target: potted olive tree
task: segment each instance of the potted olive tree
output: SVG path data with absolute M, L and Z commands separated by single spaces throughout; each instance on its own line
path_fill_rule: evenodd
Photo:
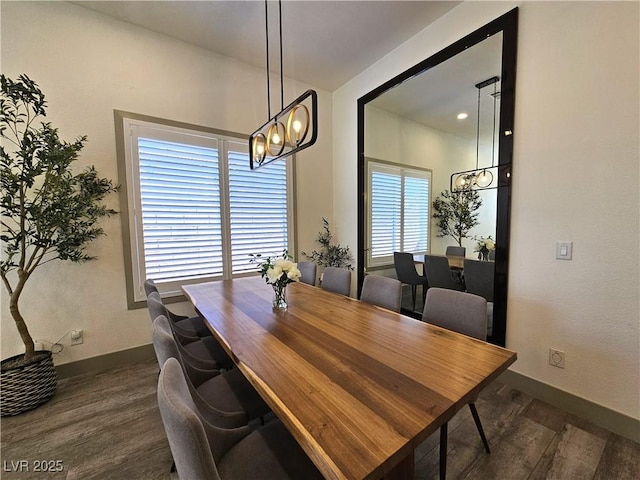
M 438 237 L 444 237 L 449 236 L 453 238 L 459 246 L 462 246 L 462 240 L 467 237 L 470 230 L 479 224 L 478 218 L 479 214 L 478 210 L 482 204 L 482 200 L 477 191 L 469 188 L 452 191 L 445 190 L 433 201 L 433 216 L 437 223 L 439 230 Z
M 44 95 L 35 82 L 25 75 L 20 75 L 15 82 L 1 74 L 0 127 L 0 139 L 1 204 L 2 214 L 0 237 L 2 244 L 2 257 L 0 263 L 0 276 L 9 296 L 9 310 L 25 347 L 25 353 L 1 361 L 1 415 L 14 415 L 33 408 L 48 400 L 55 391 L 57 379 L 50 351 L 35 351 L 33 339 L 20 310 L 19 301 L 28 281 L 39 266 L 55 260 L 68 260 L 74 262 L 84 262 L 94 258 L 85 252 L 88 243 L 105 233 L 97 224 L 98 219 L 117 213 L 101 203 L 106 195 L 118 189 L 110 180 L 99 177 L 93 165 L 76 174 L 72 173 L 72 163 L 76 160 L 86 141 L 85 135 L 68 144 L 59 138 L 57 128 L 40 120 L 47 115 Z

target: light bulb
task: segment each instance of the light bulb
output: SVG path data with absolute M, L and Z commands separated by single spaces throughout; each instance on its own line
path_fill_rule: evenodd
M 479 174 L 476 178 L 476 182 L 478 186 L 483 188 L 487 187 L 492 184 L 493 179 L 493 175 L 492 173 L 485 170 L 483 172 Z
M 295 132 L 298 133 L 299 133 L 302 127 L 302 125 L 300 121 L 299 120 L 295 120 L 292 125 Z
M 281 140 L 281 139 L 278 133 L 277 132 L 273 135 L 272 140 L 274 144 L 280 144 Z
M 262 144 L 258 144 L 256 149 L 258 154 L 261 155 L 264 153 L 264 146 Z

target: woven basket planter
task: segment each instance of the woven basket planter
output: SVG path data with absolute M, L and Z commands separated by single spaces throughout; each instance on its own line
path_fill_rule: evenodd
M 6 368 L 5 364 L 24 355 L 19 355 L 2 361 L 0 377 L 0 416 L 7 416 L 17 415 L 23 412 L 33 409 L 49 400 L 55 392 L 57 384 L 57 374 L 54 366 L 51 352 L 45 351 L 37 351 L 38 358 L 33 363 L 23 366 Z

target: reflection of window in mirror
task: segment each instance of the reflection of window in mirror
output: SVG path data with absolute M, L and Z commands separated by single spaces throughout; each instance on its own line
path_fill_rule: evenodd
M 364 146 L 365 157 L 402 165 L 407 168 L 430 171 L 430 203 L 442 192 L 450 188 L 450 178 L 453 173 L 498 164 L 498 143 L 495 138 L 500 110 L 500 82 L 483 89 L 477 89 L 476 84 L 493 77 L 501 77 L 502 32 L 500 32 L 426 71 L 407 80 L 385 92 L 365 105 L 364 114 L 365 125 Z M 482 202 L 479 212 L 479 224 L 471 230 L 463 241 L 468 257 L 475 258 L 476 238 L 496 238 L 497 189 L 479 191 Z M 434 222 L 426 240 L 426 251 L 433 254 L 444 254 L 448 245 L 458 245 L 453 238 L 439 236 L 440 232 Z M 372 232 L 366 234 L 368 252 L 366 256 L 367 267 L 379 265 L 372 242 Z M 396 250 L 417 254 L 423 252 L 407 246 Z M 368 216 L 372 214 L 369 206 L 364 206 Z M 422 213 L 428 215 L 429 203 Z M 371 195 L 369 178 L 367 188 Z M 374 225 L 370 221 L 368 231 Z
M 398 251 L 424 255 L 429 251 L 430 197 L 431 170 L 419 168 L 409 168 L 403 165 L 367 159 L 367 180 L 369 195 L 366 236 L 368 247 L 366 261 L 367 268 L 393 265 L 393 253 Z

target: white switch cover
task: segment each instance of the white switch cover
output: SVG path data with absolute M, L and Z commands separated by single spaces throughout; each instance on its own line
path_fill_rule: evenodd
M 556 259 L 567 260 L 572 260 L 572 243 L 574 242 L 568 241 L 558 241 L 556 247 Z

